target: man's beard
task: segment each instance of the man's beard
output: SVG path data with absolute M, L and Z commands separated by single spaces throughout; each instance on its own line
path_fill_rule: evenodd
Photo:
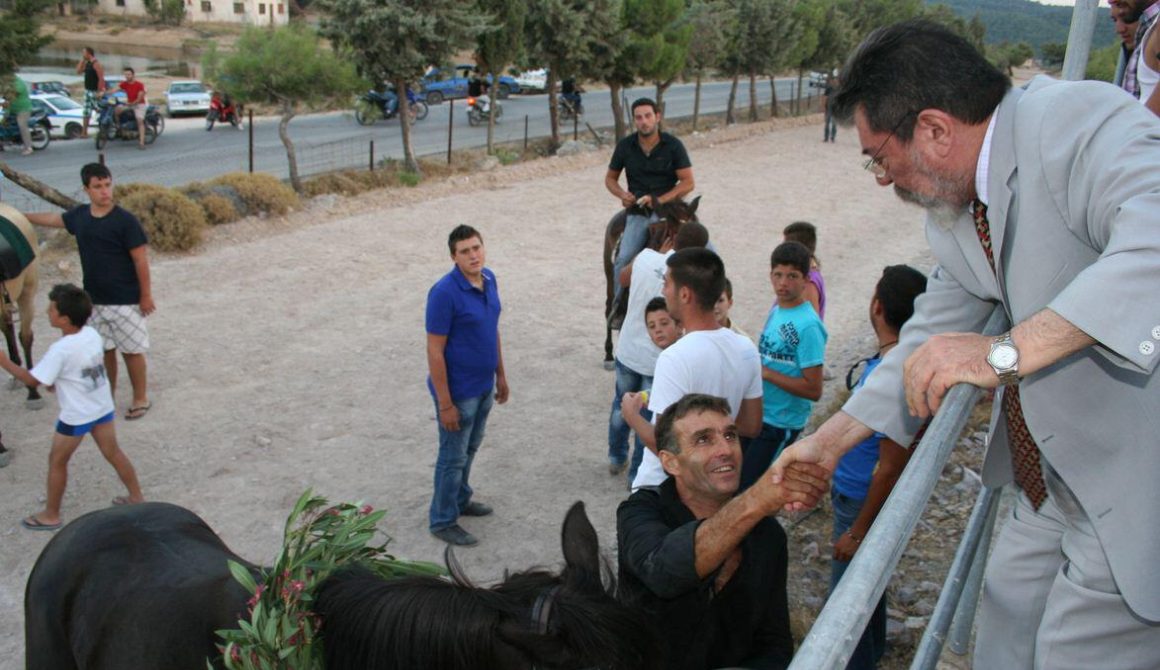
M 916 150 L 910 149 L 909 156 L 914 170 L 929 180 L 934 194 L 925 194 L 903 188 L 895 184 L 894 189 L 899 198 L 903 201 L 918 205 L 926 209 L 931 219 L 944 230 L 949 230 L 963 213 L 969 202 L 969 185 L 970 175 L 947 177 L 933 170 Z

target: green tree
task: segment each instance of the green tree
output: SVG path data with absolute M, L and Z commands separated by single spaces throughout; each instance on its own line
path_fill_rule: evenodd
M 743 72 L 748 75 L 750 100 L 749 119 L 755 122 L 759 117 L 757 103 L 756 82 L 758 76 L 768 75 L 772 78 L 778 69 L 786 65 L 797 44 L 797 23 L 792 16 L 793 9 L 789 0 L 741 0 L 737 4 L 738 11 L 737 32 L 734 37 L 729 60 L 735 69 L 735 73 Z M 776 90 L 770 106 L 773 114 L 777 113 Z
M 320 0 L 319 5 L 328 13 L 322 20 L 322 34 L 339 46 L 364 77 L 376 83 L 387 81 L 393 82 L 403 101 L 408 86 L 419 79 L 431 64 L 443 64 L 459 51 L 474 46 L 478 36 L 490 27 L 475 5 L 455 0 Z M 420 170 L 412 146 L 410 124 L 400 122 L 403 144 L 405 169 L 418 174 Z
M 304 24 L 296 23 L 278 29 L 248 27 L 237 40 L 234 51 L 219 64 L 214 63 L 208 71 L 217 73 L 216 85 L 238 100 L 276 105 L 280 111 L 279 135 L 287 154 L 291 184 L 295 190 L 301 192 L 295 149 L 288 132 L 288 124 L 302 106 L 311 107 L 327 101 L 345 99 L 365 85 L 356 75 L 353 66 L 338 59 L 330 49 L 322 45 L 317 34 Z
M 702 80 L 706 71 L 715 67 L 723 60 L 728 43 L 728 34 L 736 31 L 735 23 L 737 18 L 736 11 L 723 0 L 694 0 L 688 11 L 688 22 L 696 38 L 691 41 L 687 56 L 687 67 L 692 73 L 695 80 L 695 93 L 692 126 L 695 132 L 698 127 L 702 86 Z
M 1121 49 L 1117 43 L 1113 45 L 1091 51 L 1085 72 L 1085 79 L 1112 82 L 1114 78 Z
M 919 16 L 923 10 L 924 4 L 923 0 L 839 0 L 839 6 L 846 15 L 850 17 L 856 36 L 856 41 L 859 42 L 874 29 Z
M 686 21 L 684 0 L 624 0 L 624 22 L 629 32 L 634 54 L 637 59 L 639 77 L 653 82 L 656 88 L 655 102 L 663 115 L 664 105 L 663 98 L 665 92 L 684 69 L 692 33 L 692 26 Z
M 498 86 L 499 78 L 508 66 L 518 58 L 523 48 L 524 27 L 526 12 L 526 3 L 522 0 L 476 0 L 480 13 L 491 17 L 493 24 L 491 28 L 479 35 L 476 50 L 477 63 L 482 77 L 486 78 L 489 73 L 493 73 L 493 85 L 492 97 L 498 100 Z M 488 120 L 487 141 L 487 150 L 490 155 L 494 153 L 494 129 L 496 104 L 492 104 Z
M 165 25 L 177 26 L 181 24 L 185 17 L 185 2 L 182 0 L 143 0 L 143 4 L 147 14 L 159 23 Z
M 0 12 L 0 94 L 14 86 L 12 80 L 19 65 L 29 61 L 41 47 L 51 41 L 51 37 L 41 36 L 39 32 L 41 14 L 53 4 L 45 0 L 15 0 Z M 17 185 L 60 207 L 68 208 L 77 204 L 74 200 L 36 179 L 12 168 L 4 162 L 0 162 L 0 173 Z M 12 92 L 5 95 L 11 100 Z
M 1054 42 L 1047 42 L 1040 45 L 1040 58 L 1042 65 L 1046 68 L 1058 68 L 1063 64 L 1066 53 L 1066 43 Z
M 606 83 L 609 87 L 610 103 L 614 118 L 614 132 L 618 140 L 626 136 L 628 130 L 621 98 L 623 89 L 633 84 L 637 77 L 637 65 L 629 34 L 624 22 L 623 3 L 619 0 L 592 0 L 592 20 L 589 26 L 588 55 L 581 66 L 585 77 Z

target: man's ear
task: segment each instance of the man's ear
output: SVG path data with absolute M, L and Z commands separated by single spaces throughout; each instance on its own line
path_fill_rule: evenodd
M 680 462 L 676 455 L 667 450 L 658 450 L 658 454 L 664 471 L 674 478 L 680 475 Z
M 946 112 L 942 110 L 930 108 L 922 111 L 917 115 L 912 142 L 916 142 L 919 150 L 943 159 L 953 151 L 955 135 L 960 123 Z
M 693 304 L 695 297 L 691 288 L 692 287 L 684 286 L 679 287 L 677 297 L 681 304 Z

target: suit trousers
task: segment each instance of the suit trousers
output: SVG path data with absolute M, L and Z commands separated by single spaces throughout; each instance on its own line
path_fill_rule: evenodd
M 1043 461 L 1048 498 L 1037 512 L 1021 490 L 987 564 L 973 661 L 974 670 L 1091 670 L 1136 670 L 1160 668 L 1160 623 L 1142 620 L 1128 608 L 1115 583 L 1103 549 L 1084 510 L 1058 474 Z M 1151 511 L 1142 518 L 1142 523 L 1152 523 Z

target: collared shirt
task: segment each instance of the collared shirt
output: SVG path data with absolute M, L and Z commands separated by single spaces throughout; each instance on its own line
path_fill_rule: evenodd
M 1135 47 L 1128 58 L 1123 77 L 1121 87 L 1138 99 L 1140 95 L 1140 90 L 1137 78 L 1137 72 L 1138 64 L 1143 54 L 1144 38 L 1148 30 L 1156 20 L 1157 16 L 1160 15 L 1160 2 L 1154 2 L 1143 11 L 1140 17 L 1136 34 Z
M 501 310 L 501 305 L 494 273 L 485 267 L 482 271 L 483 289 L 474 287 L 456 266 L 435 284 L 429 291 L 426 309 L 426 330 L 428 334 L 447 336 L 443 354 L 446 365 L 449 390 L 454 401 L 481 396 L 493 389 L 499 360 L 498 343 L 498 322 Z M 434 388 L 428 375 L 428 387 L 434 396 Z
M 762 669 L 785 669 L 793 655 L 793 642 L 790 631 L 786 588 L 787 566 L 787 542 L 785 532 L 774 518 L 763 518 L 741 543 L 742 559 L 735 573 L 720 591 L 715 590 L 717 571 L 700 580 L 696 575 L 694 537 L 700 522 L 680 499 L 671 477 L 657 488 L 639 490 L 618 506 L 619 579 L 618 598 L 628 605 L 642 608 L 649 619 L 657 624 L 667 655 L 659 666 L 675 670 L 700 670 L 733 666 Z
M 989 204 L 989 190 L 988 185 L 990 156 L 998 108 L 992 112 L 980 151 L 976 166 L 975 181 L 976 197 L 985 205 Z M 967 211 L 971 211 L 970 204 Z
M 685 148 L 679 139 L 667 133 L 659 132 L 659 141 L 647 155 L 639 143 L 639 133 L 634 133 L 621 140 L 617 145 L 608 168 L 615 171 L 625 170 L 629 192 L 638 198 L 648 195 L 660 196 L 674 188 L 679 181 L 675 172 L 692 166 Z

